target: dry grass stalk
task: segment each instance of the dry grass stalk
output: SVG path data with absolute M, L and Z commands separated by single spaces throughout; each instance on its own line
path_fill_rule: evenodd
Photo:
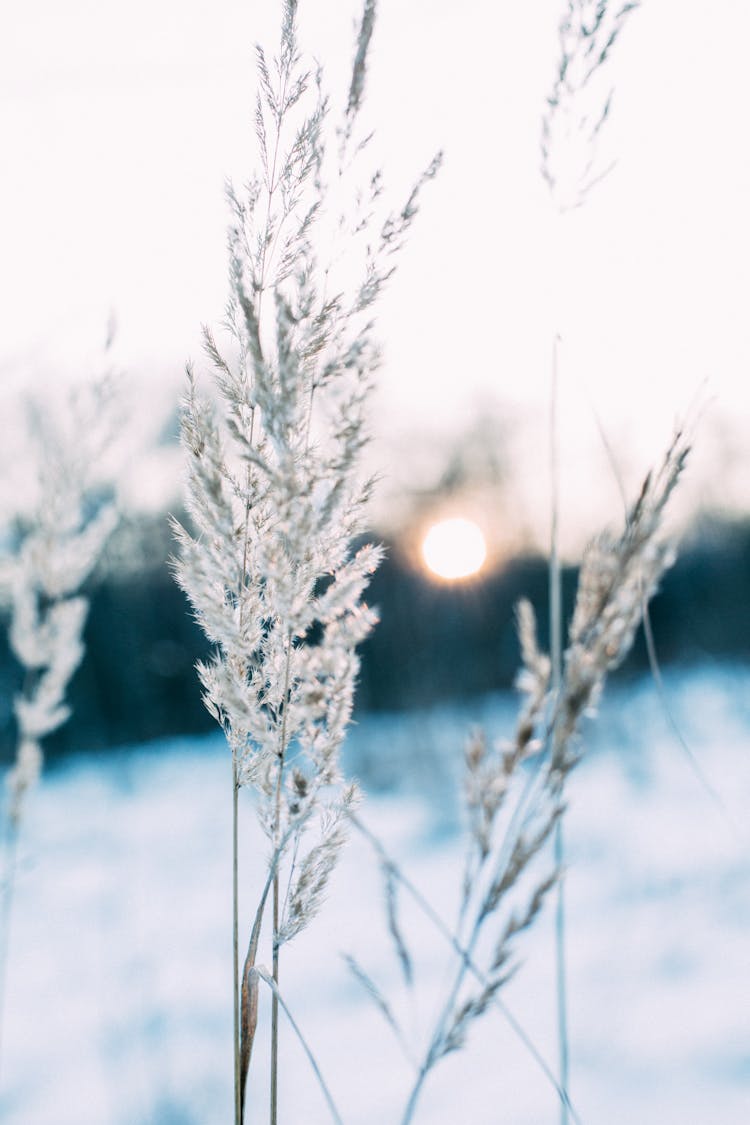
M 533 609 L 527 601 L 519 603 L 517 619 L 523 665 L 516 682 L 522 697 L 514 738 L 491 746 L 482 730 L 473 731 L 465 750 L 465 801 L 469 840 L 457 926 L 450 928 L 443 922 L 357 817 L 353 819 L 374 845 L 386 873 L 407 888 L 459 956 L 455 975 L 420 1060 L 401 1124 L 412 1122 L 426 1078 L 442 1058 L 463 1046 L 472 1024 L 492 1006 L 500 1006 L 499 995 L 516 968 L 513 958 L 516 940 L 534 923 L 561 874 L 557 866 L 534 873 L 564 810 L 564 782 L 581 757 L 580 730 L 583 717 L 593 713 L 608 674 L 622 662 L 631 646 L 645 606 L 675 555 L 663 532 L 664 513 L 685 466 L 688 449 L 683 433 L 677 433 L 658 472 L 648 475 L 638 498 L 628 512 L 622 534 L 602 533 L 589 548 L 583 562 L 558 692 L 553 689 L 550 658 L 538 647 Z M 358 967 L 354 970 L 403 1043 L 407 1038 L 378 986 Z M 557 1081 L 520 1026 L 514 1024 L 555 1088 L 567 1115 L 577 1120 L 564 1084 Z M 411 959 L 400 925 L 395 925 L 399 943 Z M 467 977 L 473 977 L 476 986 L 467 988 Z M 476 959 L 483 940 L 482 962 Z
M 599 144 L 612 106 L 613 90 L 605 86 L 608 60 L 630 13 L 639 6 L 639 0 L 614 3 L 609 0 L 568 0 L 558 29 L 559 51 L 557 74 L 542 117 L 541 170 L 559 215 L 583 205 L 591 188 L 608 174 L 615 162 L 602 162 Z M 558 428 L 558 355 L 560 340 L 559 334 L 554 343 L 550 421 L 551 519 L 549 579 L 550 603 L 550 639 L 553 690 L 559 694 L 562 657 L 561 577 L 558 548 L 559 487 Z M 555 949 L 560 1083 L 567 1091 L 569 1066 L 565 961 L 565 922 L 564 877 L 557 887 Z M 559 817 L 555 831 L 555 863 L 563 870 L 565 857 L 563 819 Z M 567 1125 L 568 1113 L 564 1103 L 561 1107 L 561 1125 Z
M 340 777 L 339 752 L 351 711 L 358 661 L 355 649 L 376 621 L 362 598 L 381 553 L 370 545 L 352 555 L 349 542 L 361 530 L 371 483 L 361 479 L 360 458 L 366 441 L 365 405 L 379 357 L 371 317 L 417 209 L 420 189 L 438 168 L 434 161 L 397 213 L 384 211 L 382 176 L 371 170 L 363 187 L 352 180 L 368 143 L 357 131 L 376 5 L 365 2 L 341 125 L 334 130 L 320 70 L 305 67 L 296 38 L 296 2 L 285 0 L 279 51 L 271 61 L 259 46 L 256 129 L 261 171 L 240 194 L 230 187 L 230 297 L 225 325 L 231 339 L 226 353 L 206 329 L 205 348 L 213 367 L 217 405 L 201 395 L 189 369 L 181 435 L 189 464 L 187 491 L 194 532 L 175 524 L 179 552 L 176 574 L 216 652 L 199 670 L 206 705 L 223 728 L 232 754 L 234 810 L 235 1121 L 242 1120 L 254 1002 L 250 989 L 240 988 L 237 946 L 237 793 L 251 786 L 270 849 L 272 929 L 271 1122 L 277 1119 L 279 953 L 317 914 L 344 838 L 345 816 L 356 801 L 356 790 Z M 281 867 L 289 873 L 289 892 L 281 897 Z M 263 895 L 256 923 L 259 929 L 266 903 Z M 352 287 L 351 266 L 361 272 Z
M 537 648 L 532 608 L 526 602 L 519 607 L 519 626 L 525 666 L 518 683 L 523 697 L 514 739 L 491 747 L 482 731 L 473 732 L 466 746 L 465 800 L 469 833 L 469 845 L 462 884 L 461 908 L 455 930 L 436 921 L 459 957 L 455 975 L 420 1061 L 415 1066 L 415 1078 L 402 1119 L 404 1125 L 412 1120 L 426 1078 L 441 1058 L 463 1046 L 471 1024 L 498 1001 L 498 995 L 515 970 L 512 957 L 515 940 L 536 918 L 557 874 L 546 872 L 538 877 L 528 892 L 520 885 L 543 850 L 561 809 L 552 799 L 523 809 L 518 800 L 518 782 L 523 765 L 540 753 L 542 745 L 536 733 L 549 707 L 549 661 Z M 401 1041 L 406 1044 L 406 1035 L 376 984 L 357 966 L 355 974 L 365 985 Z M 416 895 L 424 909 L 425 901 L 375 840 L 387 878 L 386 887 L 396 879 Z M 390 920 L 395 900 L 387 895 L 389 927 L 398 937 L 396 948 L 400 960 L 413 960 L 399 924 Z M 481 939 L 495 926 L 485 968 L 474 958 Z M 467 976 L 473 977 L 479 988 L 465 988 Z
M 111 379 L 104 379 L 70 393 L 56 410 L 29 402 L 29 440 L 36 454 L 37 493 L 31 511 L 18 515 L 14 534 L 15 550 L 2 562 L 2 584 L 11 608 L 9 646 L 24 672 L 23 684 L 14 701 L 17 735 L 15 763 L 5 778 L 3 901 L 0 919 L 0 1028 L 1 1032 L 18 839 L 27 794 L 37 782 L 43 765 L 42 741 L 67 721 L 71 713 L 66 697 L 68 686 L 84 655 L 83 631 L 90 603 L 83 589 L 117 520 L 114 502 L 99 478 L 101 460 L 111 437 L 113 390 Z

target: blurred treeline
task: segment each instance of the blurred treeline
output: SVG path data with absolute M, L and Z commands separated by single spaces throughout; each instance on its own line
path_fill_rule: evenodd
M 207 645 L 171 575 L 167 561 L 173 549 L 166 518 L 136 518 L 124 523 L 112 542 L 98 578 L 91 588 L 91 608 L 86 630 L 86 655 L 69 692 L 73 716 L 47 743 L 48 754 L 103 748 L 174 735 L 200 733 L 216 729 L 201 701 L 193 663 L 208 653 Z M 510 688 L 519 664 L 513 605 L 526 595 L 537 609 L 542 644 L 546 643 L 548 566 L 542 556 L 517 557 L 481 579 L 452 585 L 434 582 L 391 543 L 385 561 L 372 579 L 369 602 L 378 607 L 381 622 L 363 647 L 357 706 L 361 711 L 398 710 Z M 651 606 L 651 619 L 661 663 L 750 659 L 750 521 L 703 520 L 683 543 L 678 560 Z M 7 619 L 3 624 L 0 652 L 0 734 L 3 760 L 10 759 L 14 736 L 12 698 L 20 683 L 20 672 L 7 648 Z M 647 667 L 646 646 L 640 636 L 622 674 L 631 675 Z M 570 616 L 577 576 L 572 566 L 563 575 L 565 614 Z

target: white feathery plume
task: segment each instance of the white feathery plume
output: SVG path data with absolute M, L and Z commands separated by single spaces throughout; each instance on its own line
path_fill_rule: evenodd
M 215 403 L 200 393 L 191 368 L 183 407 L 182 440 L 188 460 L 187 503 L 195 530 L 174 524 L 179 547 L 176 575 L 215 651 L 199 669 L 206 705 L 228 735 L 239 785 L 253 785 L 261 795 L 261 819 L 272 839 L 282 839 L 292 804 L 298 819 L 313 807 L 322 787 L 340 783 L 339 750 L 350 718 L 358 663 L 356 649 L 377 619 L 361 597 L 382 552 L 370 544 L 352 554 L 350 541 L 362 532 L 371 483 L 361 478 L 361 454 L 367 440 L 363 410 L 380 357 L 373 333 L 372 308 L 393 269 L 392 259 L 416 213 L 419 188 L 438 168 L 434 161 L 399 213 L 376 216 L 382 188 L 379 174 L 371 174 L 350 215 L 334 212 L 349 152 L 328 152 L 329 104 L 321 89 L 321 73 L 303 67 L 295 35 L 296 4 L 286 3 L 280 52 L 271 63 L 258 47 L 260 83 L 256 120 L 262 171 L 242 195 L 228 188 L 233 220 L 229 232 L 230 294 L 226 322 L 230 339 L 226 356 L 208 328 L 203 334 L 217 393 Z M 374 4 L 367 5 L 344 122 L 352 145 L 353 119 L 359 108 Z M 339 289 L 334 285 L 342 267 L 342 241 L 348 262 L 361 268 L 360 280 Z M 309 770 L 309 788 L 302 799 L 294 790 L 287 765 L 293 759 L 298 769 Z M 332 223 L 343 235 L 324 257 L 318 249 Z M 363 194 L 370 204 L 363 219 L 359 213 Z
M 85 652 L 82 637 L 89 600 L 79 592 L 92 571 L 117 519 L 114 503 L 98 479 L 99 461 L 109 439 L 112 384 L 104 380 L 71 393 L 57 408 L 30 407 L 30 444 L 37 449 L 38 492 L 32 513 L 17 517 L 17 548 L 4 563 L 3 578 L 11 605 L 10 648 L 25 671 L 24 684 L 15 701 L 18 741 L 16 762 L 6 778 L 9 794 L 9 819 L 14 827 L 20 820 L 24 795 L 38 778 L 42 760 L 41 741 L 66 721 L 71 711 L 65 701 L 67 687 Z
M 372 315 L 418 207 L 420 188 L 437 172 L 439 157 L 428 167 L 398 212 L 384 211 L 382 177 L 377 170 L 357 179 L 368 139 L 357 134 L 376 5 L 366 0 L 340 126 L 334 130 L 320 68 L 305 66 L 296 40 L 296 2 L 285 0 L 279 51 L 271 60 L 257 47 L 259 83 L 255 120 L 260 169 L 242 193 L 230 186 L 228 341 L 221 349 L 210 329 L 204 329 L 205 350 L 213 368 L 214 400 L 201 393 L 190 368 L 182 418 L 182 440 L 187 459 L 187 505 L 193 529 L 174 524 L 179 551 L 175 574 L 215 652 L 198 669 L 207 708 L 223 728 L 232 753 L 235 792 L 244 785 L 256 790 L 260 821 L 269 840 L 274 880 L 274 981 L 280 943 L 296 935 L 317 911 L 344 837 L 343 816 L 356 797 L 340 776 L 339 752 L 351 714 L 359 662 L 356 650 L 377 619 L 362 597 L 382 552 L 370 544 L 353 553 L 351 540 L 362 533 L 371 483 L 362 478 L 361 455 L 366 443 L 365 408 L 379 357 Z M 254 1025 L 243 996 L 243 1048 L 241 1104 Z M 278 901 L 278 868 L 288 860 L 292 867 L 286 906 Z M 298 854 L 314 820 L 318 840 Z

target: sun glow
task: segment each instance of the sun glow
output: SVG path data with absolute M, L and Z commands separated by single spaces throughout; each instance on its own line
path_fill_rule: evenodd
M 434 574 L 446 580 L 456 580 L 466 578 L 478 573 L 486 559 L 487 551 L 485 540 L 481 530 L 474 522 L 464 518 L 453 518 L 443 520 L 433 525 L 426 534 L 422 544 L 422 554 L 428 569 Z

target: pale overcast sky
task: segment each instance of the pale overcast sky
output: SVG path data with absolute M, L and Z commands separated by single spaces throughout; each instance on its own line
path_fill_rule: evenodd
M 555 71 L 560 0 L 381 0 L 370 78 L 368 114 L 378 133 L 387 179 L 399 196 L 438 147 L 447 153 L 444 171 L 425 197 L 425 206 L 380 317 L 386 353 L 380 402 L 382 431 L 454 425 L 480 402 L 512 417 L 538 418 L 527 440 L 543 442 L 552 339 L 562 334 L 562 440 L 571 496 L 594 473 L 605 474 L 593 407 L 635 474 L 664 446 L 674 419 L 709 380 L 705 448 L 715 450 L 719 428 L 727 465 L 716 466 L 717 496 L 724 495 L 729 464 L 735 500 L 750 506 L 750 317 L 750 132 L 747 128 L 750 11 L 742 0 L 647 0 L 632 16 L 613 55 L 609 76 L 616 90 L 604 148 L 618 163 L 580 211 L 558 220 L 539 172 L 539 120 Z M 246 177 L 252 157 L 253 43 L 275 43 L 278 5 L 274 0 L 66 0 L 34 0 L 6 12 L 0 51 L 0 376 L 6 387 L 89 370 L 111 309 L 118 321 L 118 359 L 133 377 L 175 389 L 186 357 L 199 357 L 199 325 L 219 320 L 226 294 L 224 177 Z M 301 37 L 324 61 L 332 83 L 345 81 L 357 4 L 347 0 L 300 0 Z M 546 486 L 544 449 L 528 450 L 527 488 L 540 499 Z M 699 473 L 704 499 L 712 499 L 708 461 Z

